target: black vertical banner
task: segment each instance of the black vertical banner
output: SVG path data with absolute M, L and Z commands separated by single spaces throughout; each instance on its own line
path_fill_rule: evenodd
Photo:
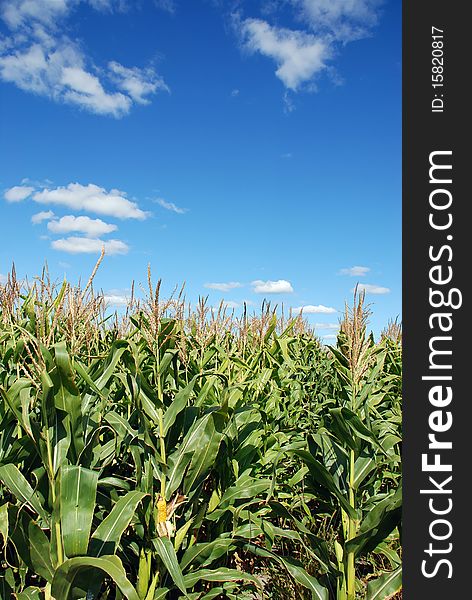
M 470 515 L 472 417 L 471 314 L 465 279 L 470 270 L 472 231 L 468 219 L 472 197 L 466 183 L 472 173 L 469 163 L 470 151 L 466 145 L 470 134 L 470 104 L 465 91 L 470 72 L 470 24 L 466 16 L 467 3 L 430 0 L 423 2 L 410 0 L 403 3 L 403 312 L 404 334 L 404 444 L 403 595 L 406 600 L 437 600 L 472 597 L 472 568 L 467 569 L 471 536 Z

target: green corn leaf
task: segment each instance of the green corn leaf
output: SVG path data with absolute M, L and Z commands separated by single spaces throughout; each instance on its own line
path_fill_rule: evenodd
M 386 600 L 394 595 L 402 589 L 402 568 L 400 567 L 393 571 L 385 573 L 378 578 L 369 582 L 367 588 L 366 600 Z
M 41 576 L 47 581 L 52 581 L 54 570 L 50 554 L 50 544 L 46 535 L 37 524 L 25 510 L 19 511 L 16 506 L 11 506 L 9 510 L 11 514 L 9 519 L 11 524 L 10 538 L 22 559 L 33 571 Z
M 194 377 L 187 386 L 178 392 L 170 405 L 165 412 L 163 420 L 164 422 L 164 436 L 165 436 L 181 411 L 186 407 L 189 399 L 193 391 L 197 377 Z
M 354 484 L 353 488 L 357 490 L 367 476 L 377 467 L 376 463 L 374 459 L 368 456 L 360 456 L 355 460 L 354 469 Z
M 169 464 L 170 474 L 168 483 L 166 487 L 166 499 L 169 500 L 173 493 L 181 486 L 185 471 L 191 461 L 193 452 L 198 445 L 199 441 L 207 426 L 208 421 L 212 418 L 210 413 L 195 422 L 190 428 L 187 434 L 177 449 L 169 458 Z
M 104 370 L 95 382 L 96 387 L 102 392 L 114 373 L 123 354 L 128 349 L 128 343 L 122 340 L 113 344 L 110 350 L 109 355 L 106 361 Z
M 226 588 L 222 586 L 220 587 L 215 587 L 213 588 L 203 596 L 201 596 L 199 600 L 212 600 L 215 598 L 222 598 L 231 597 L 227 595 L 228 589 L 228 585 Z M 236 583 L 232 584 L 236 587 L 239 585 Z
M 237 500 L 254 498 L 266 491 L 271 487 L 271 479 L 259 479 L 247 476 L 247 472 L 241 475 L 231 487 L 229 487 L 223 495 L 218 506 L 220 508 L 225 508 L 233 504 Z
M 42 590 L 37 587 L 28 587 L 19 594 L 15 596 L 16 600 L 43 600 Z
M 95 504 L 98 476 L 98 472 L 78 466 L 65 466 L 61 468 L 60 491 L 60 517 L 65 555 L 70 558 L 86 554 L 88 546 Z
M 114 554 L 119 543 L 122 535 L 129 525 L 134 515 L 138 505 L 147 494 L 137 491 L 130 491 L 118 500 L 109 514 L 100 524 L 94 532 L 90 542 L 90 553 L 94 556 L 98 557 L 104 554 Z
M 68 415 L 67 429 L 71 439 L 71 446 L 73 449 L 73 460 L 75 461 L 84 447 L 82 416 L 81 408 L 82 400 L 79 392 L 74 380 L 75 376 L 65 342 L 59 342 L 54 347 L 55 370 L 50 375 L 54 383 L 54 400 L 55 408 Z
M 341 490 L 337 486 L 331 473 L 316 459 L 308 452 L 301 450 L 296 450 L 292 452 L 301 458 L 305 463 L 309 469 L 312 476 L 315 480 L 337 498 L 342 509 L 353 519 L 357 519 L 357 514 L 354 508 L 351 506 Z
M 218 538 L 210 542 L 204 542 L 195 544 L 186 550 L 181 560 L 180 565 L 183 572 L 190 564 L 196 564 L 200 566 L 204 565 L 205 566 L 209 565 L 215 560 L 228 553 L 230 549 L 235 547 L 233 538 Z
M 348 424 L 351 428 L 360 438 L 365 440 L 369 442 L 375 446 L 380 452 L 384 453 L 384 449 L 378 441 L 374 434 L 361 420 L 356 414 L 347 408 L 344 407 L 340 410 L 343 417 Z M 334 409 L 330 412 L 333 412 L 339 409 Z
M 161 359 L 159 363 L 159 374 L 161 377 L 165 377 L 170 366 L 175 357 L 178 355 L 178 350 L 171 349 L 165 351 L 164 355 Z
M 93 380 L 88 371 L 86 367 L 76 358 L 74 358 L 73 367 L 77 373 L 98 397 L 102 400 L 106 399 L 106 397 L 101 390 L 96 384 Z
M 138 435 L 138 431 L 135 430 L 130 426 L 129 422 L 116 412 L 114 411 L 110 411 L 104 416 L 104 420 L 115 430 L 121 441 L 128 435 L 133 439 Z
M 357 536 L 348 542 L 346 545 L 347 550 L 355 552 L 356 556 L 364 555 L 374 550 L 378 544 L 385 540 L 388 536 L 401 522 L 402 506 L 402 498 L 401 487 L 397 491 L 381 501 L 369 511 L 367 515 L 362 522 Z
M 8 406 L 15 416 L 18 422 L 27 434 L 29 436 L 37 441 L 39 434 L 37 425 L 31 423 L 29 411 L 30 391 L 32 389 L 31 382 L 25 379 L 19 378 L 6 392 L 0 385 L 0 398 L 2 398 L 4 403 Z
M 7 543 L 8 539 L 9 524 L 8 511 L 8 504 L 6 503 L 0 506 L 0 538 L 1 544 L 0 549 L 4 549 Z
M 208 472 L 214 465 L 215 460 L 217 456 L 222 438 L 222 433 L 218 432 L 215 426 L 214 419 L 209 419 L 194 448 L 192 458 L 188 469 L 184 478 L 183 485 L 184 494 L 190 498 L 203 481 Z
M 194 522 L 195 517 L 192 517 L 186 521 L 183 526 L 178 529 L 175 534 L 174 541 L 174 547 L 176 552 L 178 552 L 189 530 L 192 526 Z
M 225 581 L 245 581 L 250 582 L 259 588 L 261 587 L 260 581 L 254 576 L 246 572 L 228 568 L 220 567 L 220 568 L 211 570 L 209 569 L 201 569 L 192 573 L 188 574 L 184 577 L 187 587 L 191 588 L 200 580 L 208 581 L 212 582 L 217 581 L 227 582 Z
M 21 502 L 29 504 L 34 511 L 46 522 L 49 520 L 49 516 L 43 507 L 40 500 L 39 495 L 35 492 L 26 479 L 15 465 L 11 464 L 0 466 L 0 479 L 15 497 Z
M 274 553 L 253 544 L 248 544 L 244 547 L 251 552 L 262 557 L 270 558 L 285 568 L 295 581 L 311 591 L 314 599 L 319 600 L 329 600 L 329 594 L 328 589 L 321 585 L 316 578 L 308 574 L 301 564 L 297 561 L 288 557 L 282 557 Z
M 387 542 L 380 543 L 375 549 L 375 554 L 380 554 L 386 557 L 389 561 L 392 569 L 394 569 L 401 565 L 402 561 L 398 553 L 394 549 L 389 546 Z
M 127 578 L 125 570 L 119 558 L 115 556 L 105 556 L 101 557 L 79 557 L 68 559 L 56 570 L 51 588 L 51 593 L 54 598 L 64 600 L 73 600 L 80 597 L 85 597 L 89 588 L 85 586 L 88 579 L 93 580 L 97 575 L 97 571 L 105 574 L 110 577 L 124 597 L 128 600 L 140 600 L 138 595 L 135 589 Z M 82 592 L 82 596 L 78 595 Z
M 152 540 L 155 549 L 165 566 L 174 583 L 180 590 L 184 594 L 186 594 L 187 588 L 173 545 L 169 538 L 165 537 L 160 537 Z

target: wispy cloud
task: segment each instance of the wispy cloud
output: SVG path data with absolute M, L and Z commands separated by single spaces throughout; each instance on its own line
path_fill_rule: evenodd
M 13 186 L 13 187 L 5 191 L 4 196 L 5 200 L 12 203 L 19 202 L 24 200 L 29 197 L 35 188 L 30 186 Z
M 111 306 L 125 306 L 129 305 L 131 299 L 131 295 L 127 292 L 122 292 L 118 290 L 114 290 L 107 293 L 103 296 L 106 305 Z
M 0 50 L 0 79 L 13 84 L 25 91 L 48 97 L 54 101 L 72 104 L 90 112 L 119 118 L 129 113 L 134 104 L 148 104 L 151 96 L 162 90 L 168 91 L 168 87 L 153 68 L 126 67 L 115 61 L 111 61 L 99 68 L 95 66 L 82 50 L 82 46 L 67 36 L 67 20 L 79 2 L 67 0 L 9 0 L 3 4 L 0 15 L 10 31 L 10 36 L 5 38 Z M 88 0 L 93 9 L 119 10 L 123 3 L 118 0 Z
M 344 43 L 364 38 L 369 35 L 371 30 L 378 23 L 379 9 L 384 0 L 291 0 L 299 19 L 303 20 L 312 30 Z
M 34 225 L 39 224 L 45 221 L 52 219 L 55 215 L 53 211 L 41 211 L 31 216 L 31 221 Z
M 373 284 L 358 284 L 357 288 L 359 292 L 360 291 L 364 291 L 369 294 L 378 295 L 382 295 L 390 293 L 390 288 L 377 285 Z M 355 288 L 351 289 L 354 293 Z
M 86 237 L 97 238 L 105 234 L 111 233 L 117 229 L 116 225 L 107 223 L 99 219 L 92 219 L 87 216 L 78 216 L 68 215 L 56 220 L 51 220 L 47 226 L 49 231 L 56 234 L 65 234 L 73 232 L 77 232 L 85 234 Z
M 12 29 L 16 30 L 33 22 L 38 22 L 44 25 L 53 26 L 58 18 L 65 16 L 69 10 L 70 0 L 6 0 L 1 7 L 1 15 L 6 24 Z
M 101 187 L 94 184 L 83 185 L 78 183 L 71 183 L 66 186 L 47 188 L 37 191 L 27 186 L 16 186 L 6 191 L 4 195 L 6 200 L 12 193 L 17 197 L 16 201 L 24 200 L 30 197 L 34 201 L 41 204 L 63 206 L 75 211 L 86 211 L 102 215 L 111 216 L 121 219 L 145 219 L 149 214 L 141 210 L 136 202 L 130 201 L 126 196 L 125 192 L 114 189 L 108 191 Z
M 329 330 L 335 330 L 339 329 L 339 323 L 315 323 L 314 326 L 316 329 Z
M 337 339 L 337 335 L 335 334 L 328 334 L 323 336 L 322 336 L 324 340 L 333 340 Z
M 354 267 L 340 269 L 339 273 L 342 275 L 346 275 L 355 277 L 364 276 L 372 270 L 368 267 L 362 266 L 352 266 Z
M 72 254 L 99 254 L 104 247 L 105 253 L 109 255 L 120 254 L 126 254 L 130 248 L 123 241 L 119 240 L 106 240 L 83 237 L 68 237 L 52 241 L 50 246 L 55 250 L 61 251 Z
M 239 282 L 233 282 L 209 283 L 205 283 L 204 286 L 206 288 L 223 292 L 226 292 L 234 289 L 243 287 L 243 284 Z
M 326 62 L 331 56 L 330 46 L 323 40 L 310 33 L 272 26 L 264 20 L 250 18 L 238 22 L 239 31 L 245 48 L 250 52 L 257 52 L 275 61 L 277 66 L 275 74 L 283 83 L 285 87 L 296 92 L 302 84 L 310 80 L 326 67 Z
M 6 275 L 0 273 L 0 284 L 4 285 L 7 281 L 7 279 L 8 279 Z
M 274 3 L 272 14 L 276 14 L 279 5 L 284 7 L 291 6 L 295 20 L 300 24 L 300 29 L 290 29 L 281 27 L 259 18 L 242 18 L 240 13 L 233 14 L 233 24 L 246 50 L 252 53 L 258 53 L 271 59 L 276 63 L 276 75 L 288 90 L 295 92 L 302 89 L 315 90 L 313 83 L 317 75 L 324 71 L 331 75 L 338 82 L 340 78 L 333 74 L 331 62 L 346 43 L 369 36 L 373 28 L 378 22 L 379 10 L 382 0 L 290 0 L 282 3 Z M 290 112 L 294 108 L 289 96 L 284 96 L 286 111 Z
M 159 205 L 165 209 L 178 214 L 183 214 L 185 213 L 189 210 L 185 208 L 182 208 L 178 206 L 172 202 L 169 202 L 161 198 L 160 198 L 155 201 L 159 204 Z
M 268 280 L 268 281 L 257 280 L 252 282 L 253 289 L 254 293 L 261 294 L 274 294 L 289 293 L 293 293 L 293 288 L 290 282 L 286 280 L 280 280 L 272 281 Z
M 128 95 L 131 99 L 137 103 L 146 105 L 150 103 L 149 97 L 161 90 L 169 92 L 169 89 L 161 77 L 157 76 L 155 72 L 152 68 L 140 69 L 136 67 L 130 68 L 125 67 L 114 61 L 107 64 L 113 79 L 118 87 Z
M 333 314 L 337 312 L 336 308 L 326 306 L 319 304 L 321 305 L 306 305 L 292 308 L 293 313 L 298 313 L 302 312 L 304 314 Z
M 98 114 L 106 115 L 110 115 L 118 118 L 128 113 L 132 104 L 131 98 L 119 92 L 110 93 L 106 92 L 101 82 L 97 76 L 89 72 L 77 61 L 77 64 L 71 64 L 65 63 L 62 67 L 61 77 L 58 83 L 62 88 L 62 97 L 65 102 L 77 105 L 82 108 Z M 47 66 L 48 64 L 48 59 L 43 58 Z

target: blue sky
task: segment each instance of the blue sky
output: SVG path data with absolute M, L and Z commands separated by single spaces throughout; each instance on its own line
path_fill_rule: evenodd
M 185 280 L 187 299 L 194 302 L 204 294 L 214 306 L 223 299 L 237 311 L 244 300 L 255 310 L 263 299 L 304 311 L 310 322 L 319 324 L 318 333 L 328 341 L 356 282 L 364 286 L 373 309 L 372 327 L 376 333 L 401 311 L 401 3 L 394 0 L 275 0 L 260 1 L 176 0 L 6 0 L 0 3 L 0 179 L 2 236 L 0 246 L 0 278 L 6 275 L 13 260 L 20 276 L 37 274 L 47 260 L 52 276 L 86 280 L 104 244 L 107 254 L 95 284 L 116 301 L 126 296 L 132 280 L 145 285 L 148 262 L 168 293 Z

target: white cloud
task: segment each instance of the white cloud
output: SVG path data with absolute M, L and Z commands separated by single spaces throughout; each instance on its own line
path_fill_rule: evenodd
M 293 293 L 293 288 L 290 282 L 285 280 L 269 281 L 265 281 L 257 280 L 250 283 L 253 287 L 253 292 L 261 294 L 270 294 L 289 293 Z
M 328 334 L 323 336 L 323 339 L 328 340 L 333 340 L 337 339 L 337 335 L 335 334 Z
M 49 90 L 53 91 L 54 87 L 51 80 L 53 72 L 56 78 L 57 76 L 56 70 L 62 70 L 62 64 L 60 67 L 59 62 L 63 62 L 64 58 L 59 52 L 50 53 L 49 57 L 47 51 L 39 44 L 33 44 L 25 49 L 17 49 L 9 54 L 2 54 L 0 57 L 0 76 L 4 81 L 13 83 L 23 90 L 32 92 L 43 95 L 49 95 Z
M 380 295 L 388 294 L 391 290 L 389 288 L 380 286 L 373 284 L 358 284 L 357 289 L 359 291 L 364 291 L 369 294 Z M 355 288 L 352 291 L 354 292 Z
M 139 208 L 137 203 L 129 200 L 124 192 L 117 190 L 106 191 L 105 189 L 94 184 L 82 185 L 78 183 L 71 183 L 65 187 L 59 187 L 52 189 L 45 189 L 35 192 L 32 197 L 35 202 L 43 204 L 56 205 L 61 205 L 76 211 L 85 210 L 97 214 L 110 216 L 121 219 L 138 219 L 143 220 L 149 215 Z
M 179 207 L 172 202 L 169 202 L 161 198 L 160 198 L 155 201 L 159 204 L 159 205 L 169 211 L 174 212 L 178 214 L 183 214 L 188 211 L 187 210 L 187 209 Z
M 70 102 L 97 114 L 110 115 L 118 118 L 128 113 L 132 104 L 132 98 L 119 92 L 111 93 L 106 92 L 97 76 L 93 75 L 80 66 L 63 67 L 59 84 L 63 85 L 63 97 L 66 102 Z
M 272 10 L 265 13 L 274 15 L 279 8 L 291 5 L 295 18 L 302 28 L 296 30 L 280 27 L 261 19 L 251 18 L 242 19 L 239 12 L 233 15 L 233 24 L 243 42 L 243 46 L 250 52 L 257 52 L 274 60 L 277 66 L 276 75 L 288 90 L 298 91 L 302 85 L 309 91 L 314 91 L 313 79 L 325 69 L 336 85 L 342 81 L 328 61 L 336 56 L 345 44 L 369 36 L 372 29 L 378 22 L 379 8 L 384 0 L 286 0 L 282 2 L 272 2 Z M 294 108 L 291 98 L 286 94 L 284 98 L 285 112 L 291 112 Z
M 317 329 L 322 329 L 335 330 L 339 329 L 339 323 L 315 323 L 314 326 Z
M 12 0 L 4 3 L 1 16 L 11 31 L 10 37 L 6 37 L 0 47 L 0 79 L 14 84 L 22 90 L 48 97 L 55 101 L 73 104 L 94 113 L 119 118 L 129 113 L 133 104 L 148 104 L 150 96 L 168 88 L 160 76 L 151 68 L 126 67 L 112 60 L 106 67 L 99 68 L 94 66 L 84 53 L 80 45 L 67 36 L 65 20 L 81 0 Z M 122 8 L 123 0 L 87 0 L 93 8 L 113 10 Z
M 130 111 L 133 101 L 131 97 L 120 92 L 106 92 L 102 84 L 97 76 L 87 71 L 84 65 L 84 58 L 80 52 L 72 43 L 53 43 L 52 45 L 34 42 L 28 47 L 19 47 L 7 54 L 0 55 L 0 78 L 8 82 L 13 83 L 23 90 L 49 97 L 54 100 L 74 104 L 96 114 L 113 116 L 117 118 L 122 117 Z
M 73 232 L 79 232 L 84 234 L 88 237 L 97 238 L 105 234 L 110 233 L 116 230 L 118 226 L 104 222 L 100 219 L 92 219 L 87 216 L 79 216 L 67 215 L 57 220 L 53 220 L 48 223 L 48 230 L 57 234 L 65 234 Z
M 225 292 L 229 291 L 233 289 L 239 288 L 243 286 L 243 284 L 239 282 L 228 282 L 224 283 L 205 283 L 204 286 L 206 288 L 223 292 Z
M 0 273 L 0 284 L 4 285 L 5 283 L 6 285 L 7 279 L 8 279 L 6 275 Z
M 348 268 L 344 268 L 340 270 L 340 274 L 344 275 L 355 276 L 355 277 L 364 276 L 371 270 L 369 267 L 361 266 L 355 266 Z
M 240 94 L 240 90 L 236 88 L 232 90 L 230 95 L 232 96 L 230 97 L 236 97 Z
M 295 91 L 304 83 L 312 80 L 314 76 L 326 67 L 326 61 L 331 57 L 331 50 L 329 44 L 325 40 L 310 33 L 271 26 L 267 21 L 256 19 L 245 19 L 239 23 L 239 28 L 245 47 L 251 52 L 257 52 L 274 60 L 277 65 L 276 75 L 288 89 Z
M 120 306 L 127 306 L 129 303 L 131 298 L 127 295 L 117 293 L 113 293 L 109 293 L 104 295 L 104 300 L 107 305 Z
M 291 310 L 296 313 L 303 312 L 303 314 L 332 314 L 337 312 L 336 308 L 328 307 L 321 305 L 306 305 L 304 306 L 296 307 Z
M 140 104 L 149 104 L 150 100 L 147 96 L 157 93 L 158 90 L 169 91 L 168 87 L 164 82 L 162 78 L 157 75 L 153 69 L 140 69 L 136 67 L 128 68 L 116 62 L 113 61 L 109 63 L 108 67 L 118 88 L 128 94 L 131 99 Z
M 54 212 L 50 211 L 42 211 L 35 214 L 31 217 L 31 221 L 34 225 L 42 223 L 43 221 L 52 219 L 55 215 Z
M 29 186 L 14 186 L 6 191 L 4 194 L 4 198 L 9 202 L 19 202 L 24 200 L 30 196 L 34 190 L 34 188 Z
M 368 36 L 370 29 L 378 22 L 378 10 L 382 0 L 291 0 L 301 18 L 315 31 L 320 31 L 332 35 L 335 39 L 345 42 L 356 40 Z
M 73 254 L 89 253 L 98 254 L 105 248 L 105 253 L 109 255 L 118 254 L 126 254 L 130 248 L 125 243 L 120 240 L 107 240 L 105 241 L 100 239 L 81 237 L 69 237 L 59 239 L 52 242 L 51 246 L 53 249 Z
M 65 15 L 68 11 L 71 4 L 71 0 L 9 0 L 3 3 L 1 14 L 2 18 L 11 29 L 16 29 L 33 21 L 37 21 L 46 25 L 53 25 L 56 19 Z

